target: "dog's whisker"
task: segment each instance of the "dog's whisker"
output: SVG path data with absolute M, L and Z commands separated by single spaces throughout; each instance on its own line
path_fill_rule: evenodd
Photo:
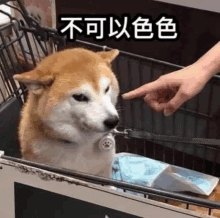
M 117 111 L 124 111 L 126 109 L 117 109 Z
M 117 109 L 124 109 L 124 107 L 119 107 L 121 106 L 117 107 L 115 108 Z

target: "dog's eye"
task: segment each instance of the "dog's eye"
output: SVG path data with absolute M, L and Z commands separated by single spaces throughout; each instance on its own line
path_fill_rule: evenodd
M 106 94 L 108 92 L 110 87 L 108 86 L 105 91 Z
M 77 101 L 83 102 L 81 101 L 87 102 L 89 100 L 85 95 L 81 94 L 74 94 L 72 97 Z

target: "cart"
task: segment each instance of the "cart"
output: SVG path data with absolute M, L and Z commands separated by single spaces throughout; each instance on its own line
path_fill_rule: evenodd
M 81 217 L 193 217 L 210 217 L 214 212 L 220 214 L 220 202 L 209 201 L 192 195 L 171 192 L 159 189 L 142 186 L 58 168 L 23 160 L 20 153 L 17 132 L 20 111 L 27 98 L 27 90 L 25 86 L 14 81 L 13 75 L 33 69 L 43 58 L 51 53 L 70 47 L 82 47 L 96 51 L 105 50 L 110 50 L 111 48 L 78 40 L 73 43 L 69 43 L 64 36 L 60 36 L 55 29 L 43 27 L 34 19 L 30 16 L 20 0 L 9 2 L 5 0 L 0 0 L 0 5 L 3 4 L 22 16 L 22 21 L 2 10 L 0 12 L 9 18 L 9 22 L 0 27 L 0 139 L 0 198 L 0 211 L 1 217 Z M 183 105 L 173 116 L 169 117 L 154 112 L 140 99 L 126 102 L 119 98 L 118 108 L 120 116 L 119 133 L 116 137 L 116 153 L 126 152 L 136 154 L 218 177 L 220 177 L 220 136 L 219 132 L 220 120 L 218 103 L 220 84 L 220 76 L 216 75 L 209 82 L 200 94 Z M 120 50 L 120 54 L 113 64 L 113 69 L 119 80 L 121 93 L 124 93 L 146 83 L 154 80 L 163 74 L 182 68 L 181 66 L 126 52 Z M 123 194 L 107 189 L 103 185 L 112 185 L 123 190 Z M 191 206 L 203 209 L 205 215 L 190 210 Z M 134 196 L 129 192 L 135 192 L 141 195 Z M 175 207 L 181 203 L 182 207 Z

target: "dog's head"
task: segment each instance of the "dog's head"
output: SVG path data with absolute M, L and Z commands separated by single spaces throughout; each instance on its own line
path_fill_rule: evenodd
M 31 109 L 33 114 L 37 115 L 37 117 L 51 128 L 62 129 L 62 131 L 70 131 L 74 128 L 78 128 L 83 131 L 96 132 L 107 132 L 115 128 L 118 123 L 119 119 L 115 106 L 117 102 L 117 98 L 119 93 L 119 89 L 118 82 L 110 67 L 112 61 L 115 59 L 119 52 L 118 50 L 105 51 L 99 52 L 94 52 L 84 49 L 77 48 L 79 49 L 70 49 L 56 53 L 44 59 L 37 68 L 29 72 L 14 76 L 14 79 L 23 83 L 29 88 L 29 99 L 32 103 Z

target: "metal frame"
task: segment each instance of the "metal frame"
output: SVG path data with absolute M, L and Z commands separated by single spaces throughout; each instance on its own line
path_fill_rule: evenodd
M 31 166 L 27 163 L 20 163 L 15 160 L 10 160 L 3 156 L 0 160 L 0 169 L 1 183 L 3 186 L 0 192 L 3 197 L 4 195 L 4 200 L 0 199 L 1 204 L 0 211 L 1 216 L 9 218 L 17 217 L 28 217 L 27 213 L 31 214 L 31 216 L 37 216 L 35 210 L 32 214 L 29 207 L 29 211 L 23 207 L 18 211 L 18 203 L 27 202 L 29 206 L 33 201 L 37 200 L 35 196 L 36 192 L 31 191 L 32 195 L 28 195 L 28 200 L 25 192 L 21 191 L 18 199 L 17 186 L 21 185 L 26 188 L 30 189 L 34 189 L 38 192 L 46 191 L 47 196 L 52 194 L 55 199 L 58 194 L 59 196 L 66 197 L 65 201 L 58 205 L 58 208 L 52 208 L 63 213 L 63 217 L 76 216 L 80 217 L 79 213 L 79 209 L 88 215 L 82 217 L 88 217 L 91 215 L 98 217 L 103 217 L 107 218 L 114 217 L 152 217 L 159 218 L 161 217 L 168 218 L 173 216 L 182 218 L 199 217 L 211 217 L 207 215 L 201 215 L 198 213 L 144 198 L 137 197 L 128 193 L 118 193 L 105 187 L 86 181 L 82 181 L 81 173 L 77 173 L 73 172 L 74 176 L 63 174 L 63 171 L 55 172 L 49 167 L 37 165 Z M 71 214 L 66 215 L 64 210 L 68 207 L 67 202 L 71 200 Z M 86 203 L 92 205 L 93 209 L 93 213 L 95 207 L 95 214 L 89 213 L 88 207 L 84 207 Z M 43 212 L 43 217 L 47 215 L 52 202 L 51 201 Z M 81 200 L 81 205 L 76 208 L 75 203 L 79 202 Z M 99 177 L 94 177 L 97 182 Z M 86 178 L 92 178 L 88 174 Z M 57 168 L 53 170 L 59 171 Z M 50 211 L 50 215 L 54 213 Z M 41 201 L 45 202 L 43 198 Z M 38 203 L 42 206 L 41 202 Z

